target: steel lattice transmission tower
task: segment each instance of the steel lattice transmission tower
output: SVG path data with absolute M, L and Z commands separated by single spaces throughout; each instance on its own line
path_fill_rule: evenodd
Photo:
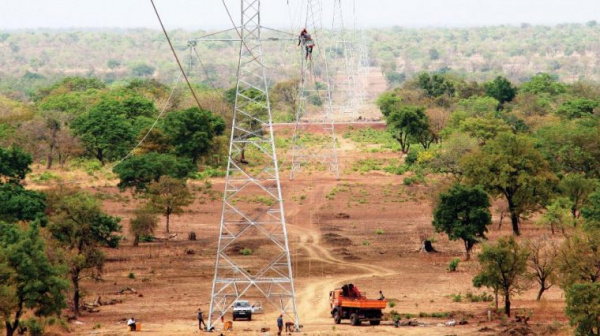
M 334 118 L 328 62 L 325 49 L 319 42 L 319 37 L 322 31 L 322 5 L 320 0 L 307 0 L 306 26 L 315 44 L 312 54 L 307 57 L 305 47 L 302 42 L 300 46 L 301 71 L 298 94 L 296 116 L 296 121 L 292 145 L 292 153 L 290 179 L 294 178 L 295 174 L 303 170 L 303 167 L 309 164 L 318 164 L 327 168 L 338 179 L 340 179 L 337 150 L 337 141 L 335 135 Z M 318 141 L 314 146 L 308 147 L 304 144 L 307 128 L 313 125 L 325 138 Z
M 337 42 L 342 54 L 341 60 L 338 59 L 337 65 L 336 88 L 336 95 L 339 114 L 354 119 L 359 115 L 358 109 L 363 101 L 361 84 L 359 83 L 358 62 L 356 55 L 356 45 L 355 41 L 354 30 L 348 31 L 345 23 L 344 16 L 343 5 L 341 0 L 334 0 L 334 18 L 332 30 L 336 34 Z
M 260 0 L 241 0 L 241 26 L 236 28 L 241 40 L 237 76 L 237 88 L 220 229 L 209 315 L 209 330 L 232 306 L 234 301 L 241 298 L 264 297 L 294 321 L 298 329 L 299 324 L 287 233 L 273 133 L 271 114 L 261 44 Z

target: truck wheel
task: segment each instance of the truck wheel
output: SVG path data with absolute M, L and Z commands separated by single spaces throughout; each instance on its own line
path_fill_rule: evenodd
M 380 325 L 380 320 L 371 320 L 370 323 L 370 325 Z
M 357 314 L 351 314 L 350 317 L 350 321 L 351 325 L 355 326 L 359 326 L 361 323 L 360 319 L 359 319 Z
M 340 324 L 341 322 L 341 316 L 339 312 L 335 312 L 333 317 L 334 319 L 335 324 Z
M 232 321 L 236 321 L 236 317 L 234 315 L 232 319 L 234 320 Z
M 248 317 L 248 321 L 251 321 L 252 320 L 252 316 L 250 314 Z

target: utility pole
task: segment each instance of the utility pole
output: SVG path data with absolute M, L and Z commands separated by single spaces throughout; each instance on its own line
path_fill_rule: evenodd
M 210 306 L 208 329 L 213 328 L 216 322 L 226 314 L 236 300 L 260 297 L 264 298 L 294 321 L 298 330 L 299 324 L 294 285 L 277 158 L 273 134 L 272 120 L 261 43 L 261 0 L 241 0 L 241 26 L 235 28 L 240 39 L 240 44 L 235 103 L 218 244 Z
M 300 55 L 301 73 L 298 92 L 295 129 L 292 144 L 292 153 L 290 179 L 294 179 L 295 174 L 301 172 L 305 166 L 312 163 L 324 166 L 333 173 L 336 179 L 340 179 L 337 150 L 337 140 L 335 136 L 335 125 L 331 85 L 328 62 L 324 46 L 319 43 L 319 37 L 322 31 L 322 5 L 320 0 L 307 0 L 305 27 L 308 31 L 314 44 L 312 51 L 308 53 L 306 41 L 300 41 Z M 320 133 L 326 138 L 309 147 L 303 143 L 309 126 L 313 126 L 319 129 Z M 315 112 L 313 118 L 308 117 L 311 110 Z

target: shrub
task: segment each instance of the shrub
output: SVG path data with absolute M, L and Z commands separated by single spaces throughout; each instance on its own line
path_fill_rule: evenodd
M 450 295 L 452 299 L 453 302 L 462 302 L 462 294 L 460 293 L 456 294 L 452 294 Z
M 390 308 L 394 308 L 397 304 L 398 303 L 394 300 L 390 300 L 388 303 Z
M 363 246 L 370 246 L 371 242 L 368 240 L 363 240 L 362 243 Z
M 383 229 L 380 228 L 378 229 L 374 232 L 378 235 L 383 235 L 385 233 Z
M 139 237 L 140 242 L 153 242 L 155 239 L 156 238 L 152 235 L 140 235 L 140 239 Z
M 34 317 L 31 317 L 26 320 L 21 322 L 21 326 L 29 332 L 29 335 L 34 336 L 40 336 L 44 335 L 44 325 Z
M 254 252 L 249 248 L 244 248 L 240 250 L 240 254 L 246 256 L 248 256 L 252 254 Z
M 485 292 L 479 295 L 475 294 L 470 293 L 472 292 L 467 292 L 465 296 L 466 301 L 477 303 L 475 302 L 492 302 L 494 299 L 493 295 L 489 294 L 489 295 Z
M 460 258 L 454 258 L 448 263 L 447 268 L 447 270 L 451 272 L 453 272 L 457 271 L 458 266 L 461 260 Z
M 419 151 L 412 149 L 410 149 L 405 158 L 405 162 L 407 165 L 411 165 L 417 162 Z
M 130 279 L 134 279 L 136 278 L 134 273 L 131 271 L 130 271 L 128 275 L 129 280 Z

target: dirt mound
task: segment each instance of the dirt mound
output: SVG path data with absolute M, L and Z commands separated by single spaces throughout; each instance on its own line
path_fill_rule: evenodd
M 352 245 L 352 241 L 349 238 L 341 236 L 340 234 L 334 233 L 326 233 L 322 235 L 322 239 L 328 244 L 335 246 L 347 246 Z
M 343 219 L 348 219 L 351 217 L 350 214 L 343 212 L 340 212 L 336 213 L 324 213 L 320 215 L 320 219 L 323 220 Z
M 346 248 L 340 248 L 332 250 L 335 253 L 341 255 L 344 260 L 349 261 L 356 260 L 360 260 L 361 258 L 353 254 Z
M 505 329 L 497 335 L 504 336 L 534 336 L 538 335 L 528 326 L 523 324 L 517 323 L 513 323 L 515 324 L 510 325 Z
M 334 226 L 330 226 L 329 225 L 325 226 L 321 226 L 321 231 L 325 231 L 338 232 L 343 230 L 338 227 Z
M 335 218 L 344 219 L 349 219 L 350 217 L 350 215 L 346 213 L 337 213 L 336 215 L 335 213 Z
M 496 330 L 492 328 L 488 327 L 484 327 L 480 329 L 479 328 L 478 332 L 486 333 L 487 332 L 495 332 Z

